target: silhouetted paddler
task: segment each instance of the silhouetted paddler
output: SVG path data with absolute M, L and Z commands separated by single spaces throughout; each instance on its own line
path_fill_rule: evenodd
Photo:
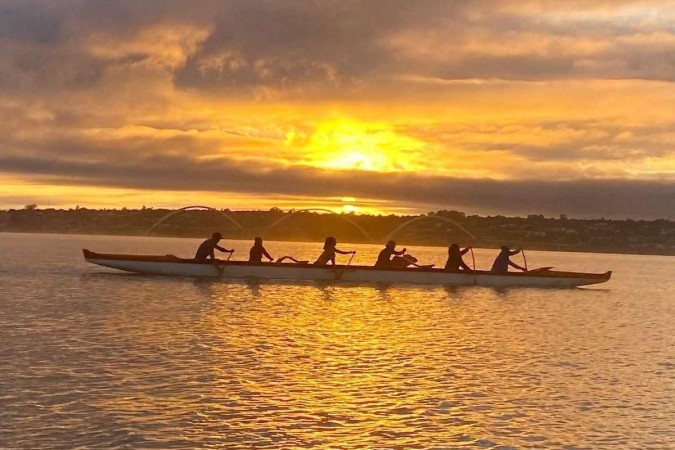
M 400 256 L 405 254 L 408 249 L 404 248 L 400 251 L 395 251 L 396 244 L 393 240 L 389 240 L 386 244 L 384 249 L 380 251 L 376 262 L 374 267 L 387 267 L 392 265 L 392 256 Z
M 262 262 L 262 257 L 264 256 L 273 262 L 273 259 L 264 247 L 262 238 L 256 237 L 254 241 L 254 245 L 250 250 L 249 262 L 253 262 L 258 263 Z
M 235 251 L 232 249 L 226 249 L 221 247 L 216 244 L 222 239 L 222 235 L 218 232 L 214 232 L 211 238 L 204 241 L 199 247 L 194 258 L 197 261 L 206 261 L 210 257 L 211 259 L 215 259 L 214 251 L 218 250 L 222 252 L 227 252 L 232 253 Z
M 491 272 L 496 273 L 508 273 L 508 267 L 511 266 L 522 271 L 526 271 L 526 269 L 511 261 L 509 257 L 520 253 L 520 250 L 515 250 L 511 251 L 508 246 L 503 245 L 501 249 L 500 253 L 495 260 L 491 269 Z
M 467 247 L 461 251 L 458 244 L 452 243 L 448 249 L 448 259 L 445 266 L 445 270 L 452 272 L 459 272 L 461 267 L 462 270 L 471 272 L 472 270 L 463 260 L 462 256 L 470 251 L 471 247 Z
M 335 265 L 335 261 L 336 253 L 343 254 L 353 254 L 357 252 L 353 251 L 343 251 L 336 248 L 337 242 L 334 237 L 328 237 L 325 241 L 322 254 L 319 257 L 314 264 L 317 265 L 327 265 L 329 261 L 333 265 Z

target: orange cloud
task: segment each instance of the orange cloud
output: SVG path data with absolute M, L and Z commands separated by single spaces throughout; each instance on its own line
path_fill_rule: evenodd
M 111 205 L 130 203 L 180 207 L 198 197 L 222 206 L 320 205 L 364 211 L 421 210 L 446 202 L 483 211 L 500 207 L 486 195 L 468 196 L 462 186 L 483 190 L 499 182 L 505 191 L 533 200 L 521 202 L 522 208 L 537 207 L 529 187 L 552 184 L 600 182 L 614 189 L 651 183 L 647 195 L 669 195 L 670 183 L 675 182 L 675 140 L 672 111 L 675 104 L 675 9 L 668 2 L 505 2 L 398 1 L 347 2 L 341 9 L 328 2 L 231 3 L 227 10 L 216 2 L 196 2 L 189 9 L 177 4 L 107 2 L 94 8 L 65 0 L 40 13 L 25 1 L 4 2 L 0 9 L 0 138 L 0 208 L 28 203 Z M 648 212 L 632 205 L 624 214 L 666 215 L 663 202 Z

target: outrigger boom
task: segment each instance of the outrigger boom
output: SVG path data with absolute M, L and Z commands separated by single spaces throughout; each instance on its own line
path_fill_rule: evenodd
M 362 283 L 448 285 L 474 285 L 496 287 L 541 287 L 566 288 L 607 282 L 611 277 L 611 271 L 600 274 L 569 272 L 536 269 L 528 272 L 511 272 L 504 274 L 497 274 L 487 271 L 464 272 L 454 273 L 442 269 L 424 268 L 378 268 L 370 266 L 353 266 L 349 265 L 319 266 L 310 264 L 256 263 L 217 260 L 201 262 L 169 255 L 161 256 L 110 254 L 97 253 L 84 249 L 84 258 L 89 263 L 130 272 L 156 275 L 237 279 L 342 281 Z

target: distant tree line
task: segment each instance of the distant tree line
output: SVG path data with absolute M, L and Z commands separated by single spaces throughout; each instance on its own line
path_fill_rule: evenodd
M 668 220 L 646 220 L 572 219 L 563 214 L 556 218 L 533 215 L 519 217 L 467 215 L 461 211 L 447 210 L 432 211 L 423 215 L 365 215 L 286 211 L 276 208 L 264 211 L 198 210 L 183 211 L 167 218 L 174 210 L 145 207 L 138 209 L 92 209 L 77 207 L 68 210 L 48 208 L 42 210 L 35 204 L 28 204 L 22 209 L 0 210 L 0 232 L 22 232 L 145 235 L 152 229 L 152 235 L 184 237 L 204 237 L 217 230 L 226 237 L 247 239 L 259 235 L 267 239 L 286 240 L 321 241 L 327 236 L 336 236 L 341 242 L 368 242 L 381 243 L 390 237 L 405 245 L 433 245 L 444 246 L 454 242 L 464 245 L 495 247 L 505 244 L 533 249 L 675 255 L 675 222 Z M 389 235 L 398 229 L 394 236 Z

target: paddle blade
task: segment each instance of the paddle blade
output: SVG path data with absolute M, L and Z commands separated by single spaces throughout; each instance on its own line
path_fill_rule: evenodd
M 554 266 L 545 266 L 547 267 L 542 267 L 534 269 L 528 270 L 527 273 L 533 273 L 549 271 L 554 268 L 552 267 Z

